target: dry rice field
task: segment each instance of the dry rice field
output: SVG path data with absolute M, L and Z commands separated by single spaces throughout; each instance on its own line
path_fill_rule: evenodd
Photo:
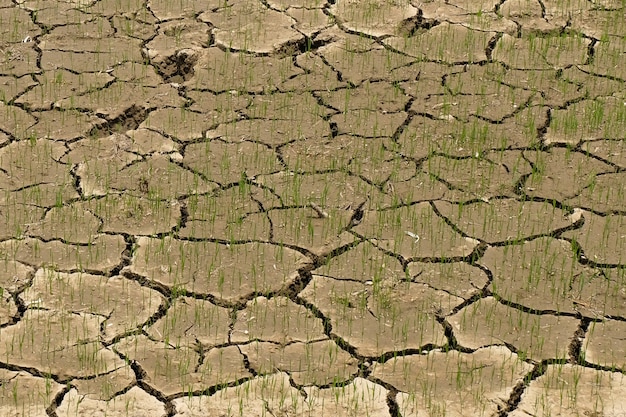
M 360 416 L 626 417 L 626 0 L 611 0 L 0 0 L 0 416 L 48 417 L 89 416 L 203 417 L 250 416 Z

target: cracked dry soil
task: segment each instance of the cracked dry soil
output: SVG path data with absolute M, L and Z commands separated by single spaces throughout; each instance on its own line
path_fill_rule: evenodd
M 0 416 L 512 416 L 626 416 L 626 61 L 625 2 L 617 0 L 351 1 L 265 0 L 0 0 Z

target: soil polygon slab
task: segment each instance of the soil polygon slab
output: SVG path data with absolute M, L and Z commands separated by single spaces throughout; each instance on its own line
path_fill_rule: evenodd
M 145 155 L 155 153 L 167 153 L 172 152 L 178 149 L 178 144 L 170 138 L 168 138 L 156 132 L 146 129 L 133 129 L 125 132 L 125 135 L 131 139 L 131 143 L 129 146 L 129 151 Z
M 549 152 L 525 151 L 524 155 L 535 167 L 533 174 L 524 182 L 524 191 L 531 196 L 560 201 L 577 196 L 583 189 L 592 185 L 598 179 L 597 174 L 615 171 L 611 166 L 582 153 L 563 148 L 552 148 Z
M 617 40 L 623 36 L 623 28 L 620 23 L 623 18 L 623 12 L 620 5 L 611 0 L 598 2 L 602 4 L 602 8 L 585 10 L 581 13 L 572 14 L 571 24 L 572 28 L 591 38 L 605 41 L 610 38 Z
M 33 110 L 46 110 L 51 108 L 54 103 L 62 99 L 71 97 L 75 100 L 77 96 L 87 92 L 93 89 L 100 89 L 115 79 L 111 75 L 104 73 L 90 73 L 78 75 L 63 69 L 53 71 L 45 71 L 43 74 L 35 76 L 39 84 L 19 97 L 15 102 L 27 106 Z
M 601 322 L 594 322 L 590 323 L 583 345 L 584 359 L 593 364 L 616 370 L 622 370 L 626 369 L 626 348 L 623 342 L 626 337 L 626 323 L 620 321 L 609 320 Z
M 214 194 L 189 196 L 184 202 L 187 215 L 187 220 L 178 233 L 178 236 L 200 239 L 205 238 L 214 238 L 228 240 L 246 240 L 255 239 L 264 240 L 269 239 L 271 230 L 269 221 L 266 215 L 261 212 L 261 205 L 266 208 L 279 204 L 279 200 L 267 191 L 241 183 L 240 185 Z
M 376 245 L 383 249 L 402 256 L 404 259 L 427 258 L 448 258 L 468 256 L 478 244 L 477 240 L 459 234 L 440 217 L 435 212 L 430 204 L 426 202 L 383 211 L 366 211 L 362 222 L 352 229 L 358 234 L 372 240 Z
M 603 139 L 618 139 L 623 138 L 623 130 L 626 119 L 626 107 L 624 98 L 612 97 L 600 97 L 593 100 L 585 100 L 572 104 L 566 109 L 553 111 L 550 125 L 546 133 L 545 139 L 546 143 L 566 143 L 574 146 L 583 141 Z
M 159 75 L 154 67 L 143 62 L 135 62 L 132 61 L 126 62 L 117 65 L 109 71 L 115 77 L 117 82 L 124 82 L 136 84 L 140 86 L 151 87 L 157 87 L 162 84 L 163 80 Z
M 440 120 L 435 120 L 427 116 L 415 116 L 399 136 L 398 142 L 404 150 L 404 155 L 422 158 L 436 151 L 453 156 L 475 156 L 487 149 L 516 149 L 533 146 L 538 144 L 536 128 L 544 124 L 546 117 L 545 109 L 534 107 L 523 110 L 499 123 L 492 123 L 473 117 L 466 121 L 459 120 L 450 114 L 455 103 L 450 95 L 447 102 L 431 103 L 414 101 L 412 106 L 414 111 L 427 113 Z M 427 106 L 427 109 L 415 108 Z
M 237 91 L 255 93 L 272 90 L 286 80 L 296 75 L 304 73 L 303 70 L 294 66 L 291 57 L 282 58 L 274 57 L 256 56 L 233 52 L 225 52 L 216 47 L 211 47 L 204 52 L 194 67 L 194 76 L 182 84 L 189 89 L 209 90 L 215 93 L 230 91 Z
M 574 0 L 570 2 L 566 8 L 561 7 L 556 0 L 548 0 L 545 5 L 545 19 L 549 22 L 561 27 L 565 26 L 572 15 L 577 15 L 593 8 L 593 5 L 584 0 Z
M 197 351 L 188 347 L 175 346 L 172 339 L 171 344 L 166 341 L 153 341 L 144 336 L 135 336 L 125 338 L 112 346 L 115 351 L 119 352 L 131 361 L 136 361 L 147 374 L 143 380 L 153 388 L 159 391 L 165 396 L 178 396 L 198 391 L 203 391 L 213 386 L 231 383 L 252 376 L 244 366 L 244 358 L 236 346 L 222 347 L 204 351 L 204 361 L 200 363 Z
M 437 290 L 426 284 L 419 282 L 386 282 L 374 282 L 365 284 L 373 285 L 367 306 L 371 314 L 382 321 L 388 326 L 391 320 L 391 327 L 394 327 L 393 321 L 399 317 L 408 317 L 422 313 L 429 314 L 450 314 L 453 308 L 459 305 L 463 300 L 445 291 Z
M 617 165 L 621 168 L 626 169 L 626 141 L 617 139 L 618 140 L 605 140 L 589 141 L 582 144 L 581 148 L 583 151 Z
M 115 15 L 111 17 L 111 23 L 114 29 L 123 36 L 141 39 L 146 41 L 153 37 L 156 33 L 153 23 L 148 23 L 144 20 L 155 20 L 153 19 L 138 20 L 124 16 L 119 16 Z M 131 12 L 130 15 L 136 14 L 134 15 L 136 16 L 142 13 L 138 12 Z M 142 17 L 146 17 L 145 9 Z
M 46 416 L 46 409 L 53 403 L 55 396 L 59 394 L 65 386 L 50 379 L 32 376 L 26 372 L 15 372 L 3 369 L 0 372 L 0 378 L 3 382 L 0 386 L 0 414 L 8 416 L 17 416 L 26 415 L 34 417 L 41 417 Z
M 226 123 L 234 121 L 240 118 L 240 113 L 250 105 L 251 101 L 251 97 L 246 94 L 240 94 L 229 92 L 218 94 L 214 94 L 207 91 L 194 91 L 187 92 L 186 96 L 194 102 L 189 107 L 190 110 L 207 114 L 216 119 L 216 123 Z
M 546 21 L 542 16 L 544 12 L 538 0 L 511 0 L 503 4 L 499 10 L 502 16 L 515 22 L 521 27 L 523 35 L 529 35 L 534 33 L 543 34 L 548 34 L 556 31 L 560 29 L 559 27 Z
M 15 260 L 34 267 L 47 266 L 54 269 L 68 271 L 82 270 L 91 271 L 109 272 L 121 263 L 122 255 L 126 248 L 126 243 L 122 235 L 114 235 L 98 234 L 86 245 L 77 245 L 67 244 L 60 241 L 53 241 L 45 242 L 38 239 L 29 238 L 6 240 L 0 243 L 0 254 L 11 260 Z
M 0 44 L 7 44 L 23 42 L 27 37 L 32 40 L 32 39 L 41 34 L 41 30 L 32 20 L 27 11 L 16 7 L 8 7 L 6 8 L 0 8 Z M 16 28 L 19 24 L 19 30 Z
M 272 210 L 267 213 L 268 218 L 272 225 L 272 241 L 277 243 L 291 245 L 307 249 L 320 255 L 328 250 L 333 245 L 332 241 L 342 233 L 349 224 L 352 213 L 346 210 L 331 208 L 319 207 L 322 211 L 321 217 L 311 206 L 304 208 L 297 208 Z
M 564 233 L 563 237 L 574 239 L 582 248 L 585 257 L 592 262 L 600 264 L 609 264 L 616 265 L 626 263 L 626 216 L 622 215 L 612 214 L 601 216 L 584 210 L 583 215 L 585 222 L 581 228 Z M 608 252 L 606 248 L 612 248 Z
M 310 415 L 330 415 L 340 417 L 349 417 L 357 415 L 365 415 L 373 417 L 392 417 L 387 402 L 388 390 L 377 384 L 361 377 L 357 377 L 350 384 L 343 386 L 331 386 L 327 388 L 309 387 L 303 388 L 307 395 L 306 404 L 305 406 Z
M 318 69 L 313 72 L 307 72 L 296 76 L 281 83 L 279 87 L 281 90 L 298 93 L 307 93 L 313 91 L 326 91 L 333 90 L 337 88 L 345 87 L 346 83 L 337 79 L 337 74 L 333 72 L 329 67 L 324 69 Z
M 131 367 L 127 366 L 102 375 L 87 379 L 74 379 L 70 381 L 71 386 L 77 390 L 81 395 L 94 400 L 106 401 L 110 400 L 123 391 L 129 389 L 132 385 L 136 384 L 136 376 Z
M 445 343 L 443 329 L 435 319 L 435 312 L 441 309 L 449 310 L 454 304 L 459 304 L 462 300 L 441 291 L 433 290 L 422 285 L 409 283 L 399 284 L 394 288 L 384 283 L 366 284 L 358 282 L 339 280 L 314 275 L 312 280 L 299 295 L 308 302 L 316 306 L 330 321 L 333 334 L 339 337 L 355 348 L 361 355 L 374 357 L 391 352 L 409 349 L 419 349 L 428 344 L 441 345 Z
M 451 72 L 445 76 L 445 84 L 449 89 L 452 94 L 497 94 L 503 86 L 497 81 L 503 79 L 509 71 L 506 67 L 499 63 L 486 63 L 479 66 L 475 65 L 467 66 L 460 71 Z M 533 71 L 528 73 L 534 74 Z M 444 93 L 443 89 L 440 93 Z
M 407 273 L 412 282 L 425 284 L 434 289 L 445 291 L 455 296 L 467 300 L 475 295 L 488 284 L 489 279 L 485 272 L 478 268 L 465 263 L 458 262 L 444 263 L 428 263 L 410 262 L 407 267 Z
M 470 29 L 480 31 L 495 31 L 505 33 L 512 35 L 516 35 L 517 29 L 516 23 L 493 12 L 496 6 L 495 2 L 491 1 L 481 2 L 475 2 L 467 1 L 450 3 L 438 2 L 423 3 L 420 8 L 422 12 L 422 18 L 430 24 L 446 21 L 448 23 L 461 25 Z
M 38 369 L 43 373 L 54 375 L 61 380 L 70 376 L 79 377 L 87 377 L 103 374 L 126 365 L 112 350 L 103 347 L 99 340 L 99 328 L 105 318 L 90 314 L 70 314 L 65 312 L 38 310 L 28 310 L 17 324 L 2 328 L 2 341 L 0 345 L 0 353 L 3 360 L 18 366 Z M 68 339 L 73 342 L 68 345 Z
M 201 13 L 198 18 L 202 21 L 214 27 L 212 31 L 217 45 L 237 51 L 244 51 L 267 54 L 277 51 L 286 46 L 297 43 L 303 40 L 304 36 L 293 28 L 294 20 L 285 14 L 269 8 L 260 3 L 237 3 L 229 7 Z
M 289 374 L 282 372 L 267 375 L 259 376 L 234 387 L 227 387 L 212 395 L 188 396 L 178 398 L 173 401 L 177 411 L 176 417 L 194 417 L 198 416 L 215 417 L 241 415 L 253 417 L 261 417 L 269 414 L 278 415 L 303 415 L 305 410 L 304 398 L 298 390 L 290 385 Z
M 27 235 L 33 237 L 37 237 L 43 240 L 50 240 L 57 239 L 69 243 L 89 243 L 98 233 L 100 226 L 100 221 L 95 215 L 79 206 L 71 205 L 72 206 L 54 207 L 48 210 L 43 220 L 31 223 L 28 227 Z
M 363 242 L 355 247 L 327 260 L 323 265 L 314 270 L 315 274 L 321 276 L 330 277 L 337 280 L 345 280 L 365 282 L 388 282 L 395 283 L 409 278 L 405 273 L 399 261 L 394 257 L 384 253 L 368 242 Z M 360 262 L 354 262 L 355 258 L 361 260 Z
M 167 200 L 198 193 L 206 193 L 216 188 L 215 183 L 204 180 L 197 175 L 172 162 L 168 155 L 154 155 L 148 159 L 125 167 L 112 167 L 108 164 L 87 163 L 79 165 L 77 172 L 81 177 L 83 189 L 86 195 L 105 195 L 111 192 L 118 192 L 125 191 L 138 196 L 144 196 L 154 200 Z
M 409 99 L 397 86 L 387 82 L 373 82 L 371 83 L 366 81 L 355 89 L 340 89 L 326 93 L 321 93 L 320 96 L 325 103 L 337 109 L 341 112 L 363 109 L 368 110 L 375 110 L 384 113 L 390 113 L 402 111 Z
M 269 0 L 268 3 L 272 8 L 283 11 L 289 8 L 316 9 L 322 9 L 324 5 L 317 0 Z
M 581 274 L 574 279 L 571 285 L 572 289 L 572 297 L 575 302 L 575 306 L 580 313 L 588 317 L 594 318 L 613 317 L 621 317 L 626 316 L 626 271 L 623 267 L 602 269 L 600 274 L 594 275 L 590 277 Z
M 355 155 L 348 168 L 350 172 L 372 183 L 382 185 L 383 190 L 393 193 L 393 184 L 385 189 L 386 183 L 410 180 L 417 174 L 415 161 L 403 158 L 399 158 L 396 153 L 386 150 L 387 144 L 391 142 L 386 139 L 363 139 L 367 142 L 371 141 L 375 144 L 370 148 L 369 152 L 360 153 Z M 375 142 L 382 142 L 382 146 L 376 147 Z
M 548 69 L 560 69 L 573 65 L 581 65 L 586 63 L 588 47 L 591 41 L 580 36 L 573 35 L 556 37 L 539 37 L 517 38 L 505 33 L 497 43 L 493 51 L 493 59 L 504 63 L 512 68 L 537 70 Z
M 4 146 L 8 144 L 10 140 L 10 138 L 6 133 L 2 132 L 0 132 L 0 145 Z
M 0 122 L 0 128 L 4 131 L 20 139 L 27 138 L 29 135 L 29 128 L 38 122 L 31 114 L 18 107 L 14 106 L 10 106 L 0 102 L 0 110 L 4 116 Z
M 351 82 L 357 85 L 366 80 L 378 79 L 381 78 L 381 74 L 387 74 L 395 69 L 408 64 L 416 59 L 379 47 L 364 51 L 356 50 L 358 51 L 350 50 L 350 45 L 343 45 L 336 43 L 320 48 L 320 53 L 326 61 L 337 71 L 341 74 L 343 79 Z
M 98 415 L 95 413 L 105 413 L 102 415 L 121 416 L 133 409 L 133 415 L 137 417 L 166 417 L 165 405 L 154 397 L 150 395 L 140 388 L 135 386 L 128 391 L 109 400 L 98 400 L 85 397 L 75 389 L 71 389 L 63 398 L 63 401 L 55 411 L 59 417 L 69 417 L 75 415 Z
M 433 116 L 437 119 L 450 122 L 457 120 L 468 122 L 473 120 L 472 116 L 487 123 L 492 124 L 514 117 L 514 121 L 519 123 L 520 119 L 541 120 L 541 108 L 532 108 L 525 107 L 534 94 L 530 91 L 511 87 L 501 87 L 497 92 L 491 93 L 463 94 L 451 95 L 447 94 L 429 95 L 425 100 L 415 100 L 410 109 L 420 114 L 425 113 Z
M 180 51 L 190 51 L 193 58 L 193 53 L 208 46 L 211 39 L 209 26 L 191 19 L 179 19 L 165 22 L 159 25 L 157 34 L 145 45 L 147 53 L 153 64 L 164 72 L 163 64 L 174 61 Z M 168 74 L 163 78 L 168 78 Z
M 385 153 L 384 145 L 391 141 L 386 138 L 379 138 L 373 139 L 341 134 L 335 137 L 324 138 L 314 137 L 289 143 L 280 148 L 281 156 L 288 167 L 294 171 L 302 171 L 311 172 L 333 170 L 345 170 L 358 158 L 364 158 L 373 154 L 380 155 Z
M 0 76 L 0 98 L 4 102 L 9 102 L 17 98 L 17 96 L 22 94 L 31 87 L 35 87 L 37 84 L 30 76 L 14 77 L 10 76 Z
M 358 372 L 357 362 L 351 355 L 339 348 L 337 344 L 330 340 L 323 340 L 309 343 L 292 343 L 285 346 L 267 342 L 253 342 L 249 344 L 240 345 L 239 348 L 249 361 L 250 367 L 260 374 L 264 374 L 277 370 L 288 373 L 297 385 L 326 385 L 345 381 Z
M 211 114 L 199 113 L 182 108 L 163 108 L 151 112 L 148 116 L 138 127 L 154 130 L 182 141 L 186 142 L 203 138 L 206 131 L 217 126 L 219 122 L 217 114 Z
M 583 415 L 593 416 L 598 415 L 616 417 L 623 415 L 626 408 L 624 401 L 626 394 L 626 381 L 623 374 L 616 372 L 609 372 L 570 364 L 558 365 L 547 365 L 547 371 L 538 378 L 531 382 L 522 395 L 521 400 L 516 409 L 508 415 L 512 417 L 524 417 L 530 415 L 554 416 L 573 417 Z
M 295 140 L 303 140 L 307 138 L 313 138 L 326 137 L 330 135 L 330 128 L 327 122 L 320 118 L 312 116 L 305 116 L 306 118 L 299 120 L 280 120 L 254 119 L 242 120 L 231 123 L 222 124 L 213 130 L 208 131 L 205 136 L 209 139 L 221 138 L 226 141 L 235 143 L 245 141 L 256 142 L 273 147 L 283 145 Z
M 562 79 L 581 85 L 581 91 L 589 93 L 588 97 L 592 99 L 614 95 L 613 94 L 617 91 L 623 90 L 624 80 L 616 79 L 589 73 L 589 69 L 584 66 L 574 66 L 562 71 Z
M 233 343 L 243 343 L 252 340 L 269 341 L 283 346 L 292 342 L 309 342 L 328 338 L 323 332 L 323 324 L 321 320 L 303 306 L 295 304 L 289 299 L 281 296 L 272 298 L 258 297 L 248 301 L 244 310 L 238 311 L 230 338 Z
M 0 325 L 5 325 L 11 323 L 15 317 L 17 317 L 18 310 L 16 305 L 11 296 L 8 292 L 4 295 L 4 289 L 0 287 Z
M 55 27 L 43 36 L 41 40 L 49 41 L 67 42 L 68 39 L 87 40 L 108 38 L 115 34 L 115 33 L 109 21 L 102 16 L 93 16 L 91 20 L 78 24 L 68 24 Z M 68 49 L 66 48 L 58 48 L 61 49 Z
M 36 22 L 50 27 L 71 24 L 79 25 L 92 19 L 94 17 L 81 11 L 75 6 L 81 5 L 81 1 L 55 2 L 47 2 L 44 4 L 37 0 L 26 0 L 20 2 L 20 7 L 30 11 L 36 11 Z M 82 6 L 88 5 L 85 1 Z
M 38 121 L 26 131 L 27 136 L 23 137 L 23 139 L 31 137 L 42 138 L 65 141 L 70 141 L 88 136 L 90 131 L 105 121 L 97 116 L 89 115 L 73 110 L 49 110 L 51 111 L 33 112 Z
M 568 357 L 570 342 L 579 326 L 579 321 L 571 317 L 562 317 L 551 315 L 537 315 L 503 305 L 490 296 L 476 302 L 462 309 L 448 319 L 459 344 L 464 347 L 472 349 L 477 349 L 485 346 L 506 344 L 515 347 L 518 355 L 524 358 L 529 358 L 537 362 L 548 359 L 564 359 Z
M 79 73 L 105 71 L 123 62 L 134 62 L 141 63 L 144 59 L 141 53 L 141 40 L 123 37 L 113 37 L 101 39 L 85 39 L 77 41 L 71 38 L 39 44 L 43 50 L 41 57 L 41 69 L 46 70 L 53 70 L 61 68 Z M 116 48 L 120 44 L 124 44 L 126 48 Z M 59 48 L 70 48 L 68 50 Z
M 185 148 L 183 163 L 193 169 L 199 172 L 212 181 L 222 184 L 235 183 L 246 177 L 254 177 L 262 173 L 280 171 L 282 167 L 275 151 L 260 143 L 246 142 L 227 143 L 217 140 L 213 140 L 208 142 L 191 144 Z
M 333 22 L 331 18 L 324 13 L 323 9 L 319 8 L 306 8 L 290 7 L 284 12 L 297 22 L 293 27 L 306 36 L 312 37 L 322 30 L 331 26 Z
M 384 194 L 376 187 L 358 177 L 342 172 L 335 172 L 323 174 L 310 173 L 291 173 L 283 171 L 275 174 L 261 175 L 256 179 L 259 183 L 272 189 L 281 199 L 284 206 L 300 206 L 314 203 L 324 208 L 355 209 L 369 198 L 371 204 L 379 206 L 392 201 L 389 195 Z
M 275 92 L 270 94 L 254 95 L 250 96 L 250 103 L 242 112 L 251 119 L 260 119 L 281 120 L 296 121 L 302 124 L 308 121 L 315 122 L 329 115 L 332 111 L 318 103 L 318 99 L 310 92 L 295 93 L 293 92 Z
M 570 226 L 572 222 L 567 217 L 565 212 L 546 202 L 519 201 L 511 199 L 495 199 L 488 202 L 480 202 L 469 204 L 453 204 L 443 201 L 438 201 L 434 203 L 437 210 L 457 227 L 469 236 L 484 241 L 491 243 L 510 241 L 518 241 L 539 235 L 547 235 L 563 228 Z
M 579 67 L 581 70 L 598 75 L 612 77 L 623 80 L 626 78 L 624 70 L 624 59 L 622 51 L 626 45 L 626 41 L 619 37 L 611 37 L 610 42 L 606 39 L 595 46 L 594 61 L 590 64 Z
M 101 198 L 84 201 L 73 205 L 90 211 L 102 222 L 102 232 L 117 233 L 126 233 L 134 235 L 152 235 L 171 231 L 178 223 L 181 217 L 180 206 L 176 200 L 170 201 L 153 200 L 129 195 L 121 195 L 111 194 Z
M 129 48 L 125 48 L 123 52 L 127 52 L 132 51 L 136 53 L 140 49 L 131 47 L 139 44 L 139 40 L 128 38 L 111 36 L 112 33 L 104 33 L 107 27 L 112 32 L 109 22 L 105 21 L 106 23 L 98 25 L 92 22 L 72 27 L 67 25 L 61 26 L 43 36 L 39 44 L 40 48 L 45 51 L 53 50 L 77 52 L 88 52 L 104 54 L 118 50 L 112 46 L 117 42 L 128 42 Z M 102 29 L 102 33 L 94 33 L 89 31 L 95 26 Z M 77 28 L 85 28 L 89 33 L 75 33 Z
M 255 292 L 276 291 L 293 282 L 298 276 L 297 270 L 307 264 L 306 258 L 295 250 L 268 244 L 255 243 L 241 244 L 224 244 L 212 242 L 193 242 L 176 240 L 169 237 L 163 239 L 140 237 L 137 241 L 138 247 L 129 270 L 167 286 L 196 293 L 209 294 L 228 301 L 236 301 Z
M 161 85 L 153 87 L 127 82 L 116 81 L 102 89 L 92 90 L 77 97 L 63 98 L 55 103 L 56 108 L 68 109 L 77 108 L 83 111 L 91 111 L 108 120 L 122 120 L 112 128 L 123 131 L 125 127 L 135 127 L 141 123 L 145 117 L 145 109 L 164 106 L 182 106 L 185 102 L 171 85 Z
M 607 213 L 614 212 L 619 212 L 626 213 L 626 172 L 610 173 L 597 175 L 594 182 L 584 189 L 576 197 L 563 201 L 568 205 L 598 212 L 603 212 Z
M 362 110 L 352 110 L 336 115 L 331 118 L 332 122 L 336 123 L 338 132 L 342 134 L 349 134 L 369 138 L 391 137 L 404 122 L 408 118 L 405 112 L 390 113 L 386 114 L 377 112 L 373 110 Z
M 115 133 L 107 136 L 95 138 L 91 138 L 74 142 L 69 145 L 70 151 L 63 155 L 60 161 L 68 164 L 79 164 L 84 163 L 83 167 L 89 172 L 94 172 L 97 176 L 101 176 L 106 172 L 114 171 L 141 159 L 139 156 L 132 152 L 132 139 L 125 135 L 119 133 Z M 84 189 L 85 185 L 81 177 L 81 185 Z
M 558 76 L 558 72 L 554 70 L 545 70 L 535 71 L 529 70 L 507 69 L 501 64 L 494 63 L 481 66 L 471 66 L 465 71 L 452 74 L 446 78 L 446 84 L 454 94 L 493 95 L 497 94 L 502 95 L 508 90 L 511 95 L 518 95 L 525 89 L 522 101 L 517 99 L 518 105 L 527 101 L 532 97 L 531 104 L 535 105 L 557 107 L 563 107 L 576 100 L 584 98 L 584 90 L 580 85 Z M 527 91 L 533 94 L 527 96 Z
M 39 73 L 42 71 L 36 66 L 38 55 L 37 51 L 35 51 L 33 42 L 9 45 L 11 46 L 5 48 L 5 52 L 0 60 L 0 74 L 6 75 L 21 76 L 28 74 Z
M 218 239 L 231 241 L 269 240 L 271 229 L 267 215 L 259 213 L 248 214 L 239 216 L 240 213 L 234 212 L 232 218 L 225 218 L 218 214 L 215 219 L 203 220 L 205 219 L 190 220 L 185 223 L 185 227 L 180 230 L 176 235 L 181 238 L 202 239 Z
M 45 209 L 29 204 L 18 203 L 14 201 L 9 201 L 0 205 L 0 211 L 3 215 L 0 224 L 0 239 L 4 240 L 21 237 L 26 231 L 31 224 L 37 224 L 45 214 Z
M 208 301 L 186 297 L 179 297 L 172 302 L 164 316 L 160 318 L 146 329 L 147 334 L 157 340 L 161 340 L 170 345 L 193 348 L 196 343 L 200 343 L 208 347 L 227 343 L 229 335 L 229 311 L 225 308 L 217 306 Z
M 453 189 L 461 191 L 468 196 L 468 199 L 479 199 L 487 201 L 496 196 L 515 196 L 513 190 L 516 183 L 523 174 L 529 173 L 530 167 L 522 161 L 519 165 L 519 171 L 513 167 L 509 168 L 507 164 L 503 164 L 484 158 L 465 158 L 461 159 L 438 156 L 431 156 L 423 165 L 423 169 Z
M 410 355 L 393 358 L 381 364 L 376 362 L 371 376 L 391 385 L 400 391 L 396 397 L 400 411 L 403 416 L 437 415 L 454 416 L 490 416 L 507 403 L 510 392 L 533 368 L 506 348 L 494 346 L 480 349 L 472 353 L 433 351 L 423 355 Z
M 490 289 L 504 300 L 532 309 L 540 311 L 546 311 L 576 313 L 574 292 L 571 286 L 578 278 L 583 283 L 589 283 L 600 272 L 580 264 L 570 242 L 563 240 L 558 240 L 548 237 L 542 237 L 522 244 L 488 248 L 479 263 L 489 269 L 494 276 Z
M 16 261 L 12 260 L 4 259 L 0 269 L 0 286 L 4 291 L 15 292 L 22 288 L 29 283 L 35 271 L 34 269 Z
M 324 80 L 322 87 L 324 88 L 316 88 L 316 83 L 310 84 L 306 91 L 310 92 L 317 89 L 328 92 L 340 87 L 347 86 L 345 82 L 339 80 L 337 72 L 329 65 L 325 61 L 319 54 L 310 54 L 304 53 L 296 56 L 296 64 L 306 72 L 291 79 L 296 80 L 301 82 L 306 79 L 305 76 L 308 75 L 312 76 L 311 79 L 318 80 Z M 335 86 L 334 88 L 330 88 L 330 86 Z
M 87 313 L 100 316 L 105 318 L 101 334 L 108 339 L 136 329 L 151 317 L 165 301 L 161 295 L 153 290 L 140 286 L 137 282 L 118 276 L 108 278 L 103 276 L 79 273 L 62 273 L 42 268 L 37 271 L 30 287 L 25 290 L 20 296 L 26 305 L 56 311 L 64 311 L 78 313 Z
M 65 183 L 43 183 L 30 186 L 0 195 L 0 202 L 11 205 L 16 205 L 27 212 L 40 208 L 48 208 L 69 202 L 71 200 L 79 198 L 79 194 L 70 182 Z M 32 219 L 34 221 L 41 220 L 43 213 Z M 24 226 L 32 222 L 30 221 L 25 221 Z M 33 206 L 30 208 L 26 207 Z
M 419 10 L 408 2 L 388 2 L 377 0 L 369 0 L 365 3 L 347 2 L 334 3 L 330 8 L 329 11 L 341 25 L 350 31 L 358 32 L 375 37 L 380 37 L 386 35 L 393 35 L 397 33 L 403 21 L 415 17 Z
M 160 21 L 165 21 L 184 18 L 190 18 L 196 16 L 204 10 L 213 9 L 223 6 L 223 3 L 219 0 L 205 1 L 207 0 L 183 0 L 176 4 L 172 4 L 170 0 L 151 0 L 149 9 L 156 18 Z
M 438 180 L 433 176 L 419 170 L 413 177 L 407 180 L 403 180 L 395 178 L 391 178 L 384 185 L 389 191 L 396 205 L 404 204 L 408 205 L 420 201 L 431 201 L 444 198 L 449 199 L 453 199 L 453 195 L 463 194 L 459 192 L 451 191 L 443 182 Z
M 496 32 L 475 31 L 461 25 L 454 25 L 444 22 L 427 31 L 410 37 L 392 37 L 385 39 L 384 43 L 395 49 L 414 57 L 430 61 L 444 62 L 449 64 L 462 63 L 474 63 L 488 60 L 485 51 L 490 40 Z

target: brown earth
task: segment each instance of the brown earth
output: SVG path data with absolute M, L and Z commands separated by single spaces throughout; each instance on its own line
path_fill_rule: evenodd
M 235 0 L 0 0 L 0 416 L 449 416 L 626 416 L 626 57 L 626 3 L 616 0 L 387 1 Z

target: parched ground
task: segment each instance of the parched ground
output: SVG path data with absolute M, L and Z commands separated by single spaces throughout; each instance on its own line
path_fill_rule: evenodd
M 338 416 L 626 416 L 626 4 L 618 0 L 451 0 L 447 1 L 365 0 L 0 0 L 0 416 Z

